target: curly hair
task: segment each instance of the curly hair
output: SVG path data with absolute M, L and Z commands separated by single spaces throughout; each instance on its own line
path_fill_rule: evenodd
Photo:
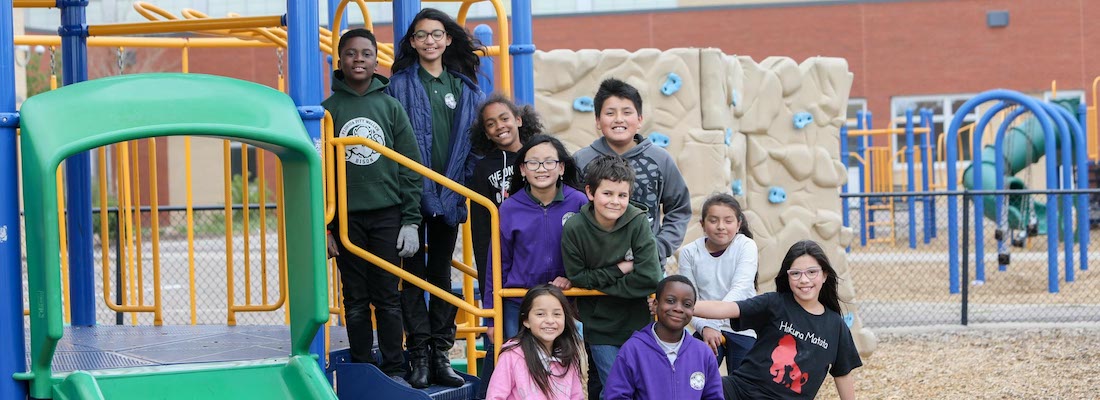
M 542 133 L 544 128 L 539 115 L 532 106 L 526 105 L 521 108 L 506 97 L 498 93 L 493 93 L 478 107 L 477 118 L 471 128 L 470 137 L 472 148 L 476 153 L 484 155 L 496 149 L 496 144 L 489 139 L 485 127 L 485 117 L 484 112 L 487 107 L 493 104 L 502 104 L 510 110 L 514 118 L 519 117 L 522 121 L 523 125 L 518 128 L 520 144 L 525 144 L 534 136 Z
M 425 8 L 416 15 L 396 49 L 396 57 L 392 65 L 391 71 L 395 72 L 410 67 L 419 60 L 419 55 L 412 46 L 416 25 L 425 18 L 441 22 L 447 34 L 452 40 L 451 44 L 445 48 L 442 58 L 443 65 L 448 69 L 476 81 L 480 66 L 480 59 L 473 51 L 485 49 L 482 44 L 446 13 L 434 8 Z

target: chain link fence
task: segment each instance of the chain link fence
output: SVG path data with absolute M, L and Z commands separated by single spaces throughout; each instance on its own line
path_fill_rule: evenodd
M 862 320 L 870 328 L 1001 322 L 1063 322 L 1100 321 L 1100 277 L 1096 271 L 1100 266 L 1100 237 L 1094 229 L 1084 250 L 1089 261 L 1083 270 L 1080 264 L 1081 245 L 1077 241 L 1077 196 L 1096 197 L 1100 190 L 1073 191 L 994 191 L 949 193 L 939 192 L 908 194 L 846 194 L 841 197 L 848 202 L 848 219 L 855 235 L 850 251 L 849 260 Z M 1058 243 L 1056 271 L 1051 272 L 1048 260 L 1048 229 L 1057 229 L 1064 240 L 1062 197 L 1071 197 L 1074 206 L 1071 210 L 1072 281 L 1066 281 L 1065 241 Z M 958 263 L 957 293 L 952 293 L 949 253 L 949 225 L 948 200 L 952 196 L 957 201 Z M 1057 227 L 1048 227 L 1045 217 L 1050 200 L 1058 200 L 1059 215 Z M 1051 293 L 1047 276 L 1052 273 L 1057 277 L 1057 293 Z M 982 201 L 985 209 L 981 218 L 975 215 L 974 201 Z M 976 234 L 978 222 L 983 230 L 980 242 Z M 1004 205 L 998 214 L 995 205 L 999 199 Z M 864 208 L 875 216 L 860 214 Z M 1088 208 L 1095 208 L 1097 203 L 1090 201 Z M 982 253 L 980 263 L 976 262 L 978 253 Z
M 106 248 L 102 243 L 100 231 L 101 219 L 99 209 L 93 210 L 93 249 L 96 324 L 153 325 L 153 313 L 116 312 L 106 305 L 105 293 L 110 304 L 153 305 L 155 300 L 154 283 L 154 267 L 159 264 L 163 324 L 168 325 L 186 325 L 193 322 L 200 325 L 225 325 L 228 319 L 229 283 L 232 275 L 233 305 L 274 305 L 279 303 L 282 286 L 280 278 L 283 273 L 279 248 L 278 221 L 274 204 L 269 204 L 262 213 L 258 205 L 249 206 L 245 230 L 246 213 L 241 205 L 235 205 L 231 211 L 232 227 L 227 243 L 226 212 L 223 206 L 193 207 L 193 245 L 189 246 L 186 209 L 181 207 L 161 207 L 158 211 L 158 240 L 154 249 L 152 222 L 154 213 L 147 207 L 131 212 L 129 218 L 123 210 L 123 222 L 130 220 L 130 224 L 119 225 L 119 209 L 111 208 L 107 211 L 108 239 Z M 286 323 L 285 306 L 269 312 L 237 312 L 235 317 L 237 325 L 280 325 Z M 24 255 L 23 262 L 24 309 L 27 309 L 26 260 Z M 22 251 L 25 256 L 25 234 Z

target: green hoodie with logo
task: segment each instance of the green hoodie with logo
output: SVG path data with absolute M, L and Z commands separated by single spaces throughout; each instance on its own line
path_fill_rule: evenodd
M 562 236 L 562 257 L 567 276 L 574 287 L 601 290 L 607 296 L 577 297 L 577 304 L 584 331 L 584 339 L 591 344 L 621 346 L 633 333 L 653 320 L 648 308 L 647 297 L 654 293 L 662 274 L 655 241 L 645 209 L 630 204 L 611 229 L 607 230 L 600 226 L 595 216 L 592 202 L 583 205 L 579 213 L 564 224 Z M 634 269 L 630 274 L 623 274 L 616 264 L 629 257 L 633 257 Z
M 375 74 L 366 92 L 358 93 L 344 82 L 341 70 L 333 74 L 332 95 L 322 102 L 322 106 L 333 116 L 335 138 L 354 136 L 369 138 L 417 162 L 421 162 L 418 147 L 406 112 L 398 100 L 382 92 L 390 81 L 381 75 Z M 349 212 L 375 210 L 400 205 L 402 213 L 401 225 L 417 224 L 422 220 L 419 208 L 422 189 L 421 175 L 376 152 L 366 146 L 356 145 L 345 147 L 347 175 L 347 208 Z

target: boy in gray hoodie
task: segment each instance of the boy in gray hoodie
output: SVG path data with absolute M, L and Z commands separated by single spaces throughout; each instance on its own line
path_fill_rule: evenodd
M 602 136 L 588 146 L 577 151 L 574 156 L 581 172 L 594 159 L 601 155 L 618 155 L 626 159 L 634 170 L 636 175 L 630 199 L 643 204 L 648 208 L 647 218 L 656 237 L 660 263 L 663 267 L 668 258 L 682 243 L 691 215 L 690 195 L 685 182 L 672 157 L 665 149 L 655 145 L 639 134 L 643 120 L 641 95 L 633 86 L 613 77 L 602 81 L 594 99 L 596 125 Z

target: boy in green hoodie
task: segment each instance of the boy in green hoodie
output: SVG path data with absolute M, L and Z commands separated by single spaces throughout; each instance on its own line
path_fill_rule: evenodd
M 592 360 L 601 381 L 605 381 L 620 347 L 629 339 L 633 332 L 645 326 L 652 321 L 646 298 L 653 293 L 661 277 L 661 271 L 656 244 L 645 209 L 630 203 L 630 193 L 636 175 L 626 160 L 617 155 L 604 155 L 594 159 L 585 170 L 585 191 L 590 201 L 582 207 L 578 216 L 567 221 L 563 227 L 562 240 L 562 254 L 567 276 L 575 287 L 599 290 L 607 295 L 578 298 L 577 304 L 583 326 L 583 336 L 590 349 Z
M 356 145 L 345 147 L 346 178 L 336 183 L 347 185 L 347 220 L 332 221 L 331 231 L 346 223 L 349 242 L 395 265 L 401 265 L 401 258 L 412 256 L 419 247 L 416 224 L 420 221 L 421 176 L 365 146 Z M 358 136 L 368 138 L 394 150 L 419 163 L 419 152 L 406 111 L 397 100 L 383 92 L 389 80 L 374 73 L 377 66 L 377 44 L 374 35 L 366 29 L 353 29 L 344 34 L 339 41 L 339 70 L 334 72 L 332 80 L 333 94 L 321 104 L 332 115 L 336 137 Z M 393 379 L 407 386 L 404 377 L 407 371 L 402 349 L 403 325 L 397 277 L 353 254 L 330 232 L 327 237 L 330 256 L 336 256 L 341 277 L 345 316 L 352 362 L 366 362 L 374 364 Z M 372 317 L 370 307 L 373 303 L 377 317 L 378 343 L 382 359 L 380 363 L 372 356 L 373 338 Z

